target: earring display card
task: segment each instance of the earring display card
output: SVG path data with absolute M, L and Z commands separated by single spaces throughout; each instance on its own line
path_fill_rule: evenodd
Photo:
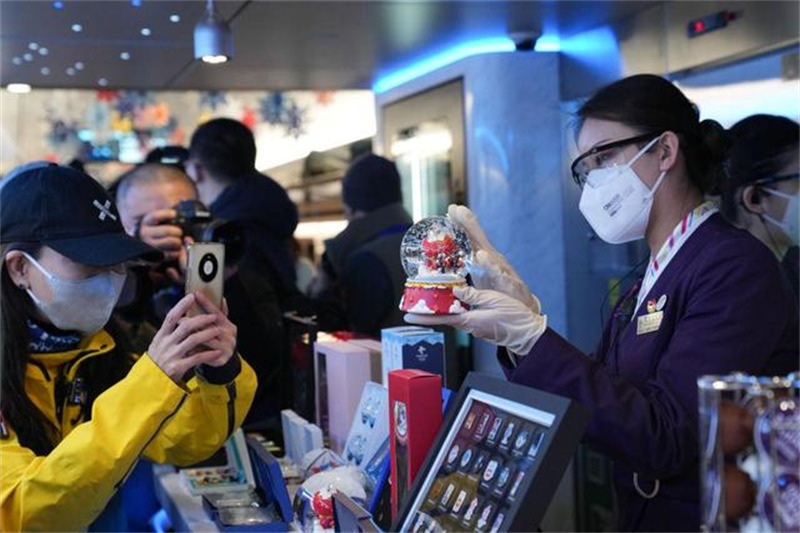
M 493 378 L 472 373 L 466 381 L 409 494 L 411 498 L 400 514 L 392 530 L 420 532 L 437 531 L 498 531 L 535 530 L 579 441 L 587 417 L 583 409 L 569 400 Z
M 370 463 L 388 437 L 389 433 L 388 398 L 388 390 L 377 383 L 367 382 L 364 386 L 359 404 L 345 445 L 344 458 L 350 463 L 363 469 L 366 465 Z
M 386 388 L 373 382 L 367 382 L 364 387 L 359 405 L 355 415 L 351 429 L 345 445 L 343 456 L 350 463 L 360 468 L 365 474 L 369 480 L 367 490 L 368 494 L 367 501 L 368 509 L 372 511 L 383 488 L 388 473 L 389 425 L 388 392 Z

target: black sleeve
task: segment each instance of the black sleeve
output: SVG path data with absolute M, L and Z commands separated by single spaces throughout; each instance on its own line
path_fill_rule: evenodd
M 348 261 L 343 273 L 342 280 L 346 301 L 347 314 L 353 331 L 364 334 L 375 335 L 379 333 L 381 325 L 392 312 L 392 307 L 395 303 L 392 284 L 388 273 L 382 262 L 373 254 L 369 252 L 360 252 L 353 255 Z

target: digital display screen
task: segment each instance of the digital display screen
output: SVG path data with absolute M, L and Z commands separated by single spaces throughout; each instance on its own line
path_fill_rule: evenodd
M 403 523 L 401 530 L 422 533 L 445 531 L 473 531 L 492 532 L 502 530 L 511 506 L 523 497 L 525 487 L 555 418 L 553 414 L 476 390 L 470 390 L 436 457 L 434 462 Z

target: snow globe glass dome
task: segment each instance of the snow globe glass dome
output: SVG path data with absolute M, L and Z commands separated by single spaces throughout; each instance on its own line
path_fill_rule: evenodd
M 442 216 L 434 216 L 422 220 L 412 226 L 405 235 L 401 244 L 401 258 L 404 269 L 408 277 L 400 307 L 403 311 L 420 314 L 458 314 L 468 310 L 467 306 L 455 298 L 452 290 L 458 286 L 465 286 L 472 259 L 472 246 L 465 232 L 452 223 L 449 218 Z

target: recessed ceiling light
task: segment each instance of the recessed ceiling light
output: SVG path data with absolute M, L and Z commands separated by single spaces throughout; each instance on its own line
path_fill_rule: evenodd
M 23 59 L 19 57 L 15 57 L 12 59 L 12 63 L 15 65 L 20 65 L 23 63 Z
M 39 50 L 39 54 L 43 56 L 45 56 L 49 54 L 49 52 L 48 48 L 44 47 L 40 47 Z
M 72 31 L 78 33 L 76 32 L 81 32 L 82 30 L 83 29 L 81 24 L 76 23 L 71 26 Z
M 176 23 L 180 22 L 181 19 L 179 15 L 175 14 L 171 14 L 169 18 L 170 22 Z
M 83 70 L 84 68 L 84 63 L 83 63 L 79 61 L 74 64 L 74 68 L 78 70 Z
M 71 67 L 70 67 L 66 69 L 66 74 L 69 76 L 73 76 L 77 73 L 76 72 L 75 68 Z
M 34 42 L 30 42 L 32 43 L 29 43 L 28 48 L 33 51 L 37 50 L 39 47 L 38 43 Z
M 130 2 L 133 7 L 140 7 L 141 5 L 141 0 L 131 0 L 131 2 Z
M 104 87 L 108 85 L 108 80 L 105 78 L 100 78 L 98 81 L 98 85 L 102 86 Z
M 149 28 L 145 27 L 143 27 L 140 31 L 141 35 L 146 36 L 150 36 L 152 32 L 151 31 Z
M 131 56 L 130 55 L 128 52 L 122 52 L 120 55 L 120 59 L 124 60 L 125 61 L 129 60 Z
M 28 62 L 33 61 L 34 57 L 31 53 L 26 53 L 23 55 L 23 59 Z
M 6 88 L 9 92 L 14 93 L 20 94 L 24 93 L 28 93 L 31 91 L 31 87 L 29 84 L 19 83 L 9 83 Z
M 62 1 L 58 0 L 58 1 L 53 2 L 52 7 L 57 10 L 61 10 L 64 8 L 64 4 Z
M 228 57 L 224 55 L 205 55 L 201 57 L 203 62 L 211 64 L 220 64 L 228 61 Z
M 50 69 L 47 67 L 42 67 L 40 70 L 41 74 L 45 76 L 49 75 L 50 73 Z

